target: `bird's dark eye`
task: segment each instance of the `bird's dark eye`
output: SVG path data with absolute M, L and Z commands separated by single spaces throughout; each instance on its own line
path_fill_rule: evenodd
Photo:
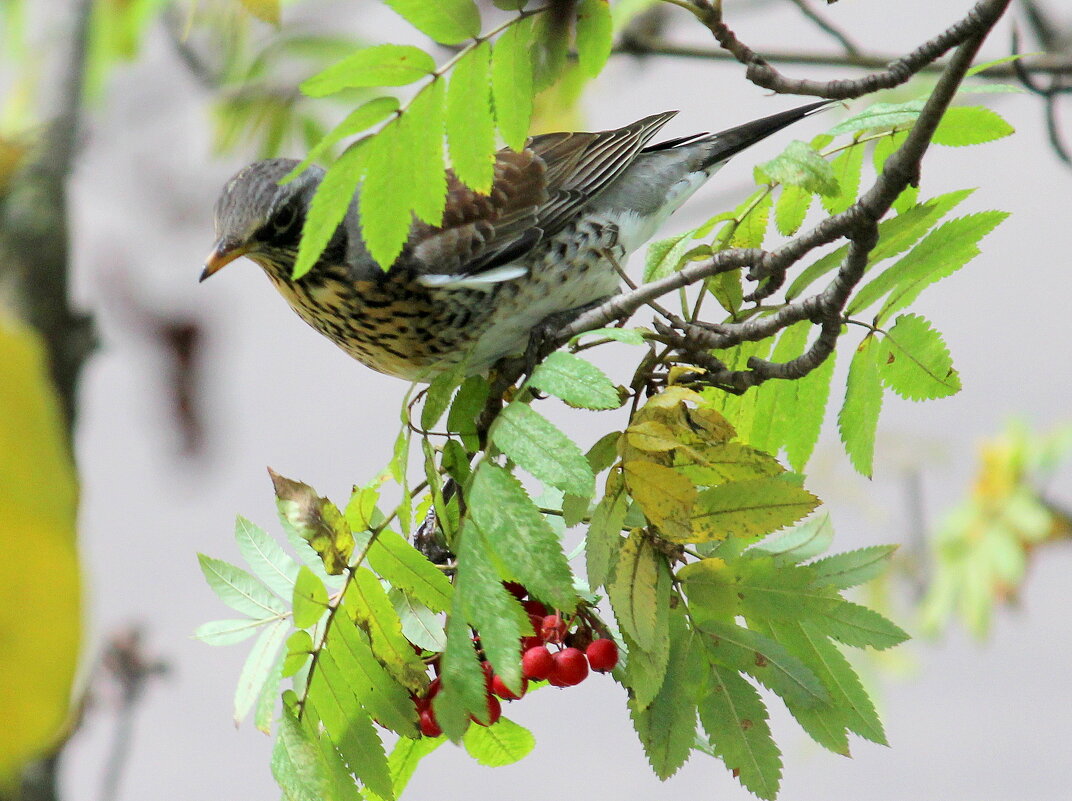
M 271 221 L 272 228 L 277 236 L 289 232 L 295 225 L 299 217 L 297 204 L 292 202 L 285 204 L 276 212 Z

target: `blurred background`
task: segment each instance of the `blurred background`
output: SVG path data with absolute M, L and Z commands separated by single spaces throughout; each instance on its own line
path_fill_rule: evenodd
M 340 504 L 389 460 L 405 384 L 363 368 L 298 320 L 253 263 L 240 262 L 204 286 L 196 282 L 212 238 L 212 204 L 228 176 L 268 149 L 301 158 L 317 126 L 336 122 L 348 108 L 296 101 L 294 85 L 352 44 L 391 41 L 430 45 L 377 0 L 287 3 L 281 30 L 249 17 L 237 2 L 164 3 L 101 0 L 100 7 L 141 9 L 111 36 L 130 35 L 130 50 L 92 75 L 70 177 L 71 292 L 76 306 L 93 314 L 100 338 L 79 383 L 76 453 L 81 485 L 79 540 L 85 583 L 83 685 L 110 636 L 138 625 L 146 658 L 167 664 L 138 702 L 117 799 L 274 798 L 279 794 L 269 771 L 270 740 L 248 725 L 236 731 L 230 716 L 232 691 L 248 647 L 212 648 L 190 638 L 199 623 L 230 615 L 203 582 L 195 553 L 240 561 L 231 533 L 236 513 L 273 530 L 275 511 L 266 467 L 307 482 Z M 1072 172 L 1052 144 L 1042 97 L 1025 92 L 979 95 L 1018 129 L 1013 136 L 978 148 L 935 148 L 924 161 L 923 195 L 978 186 L 963 210 L 1004 209 L 1013 216 L 983 241 L 983 255 L 924 295 L 916 307 L 944 334 L 965 389 L 945 400 L 916 404 L 886 395 L 872 481 L 851 471 L 830 418 L 807 478 L 835 522 L 835 550 L 902 542 L 902 560 L 868 599 L 918 638 L 881 658 L 859 663 L 879 701 L 891 748 L 855 741 L 851 761 L 820 750 L 776 704 L 771 727 L 786 756 L 781 799 L 1064 799 L 1072 782 L 1068 673 L 1072 652 L 1072 550 L 1062 541 L 1030 551 L 1023 585 L 998 588 L 975 608 L 997 605 L 989 627 L 937 616 L 934 636 L 924 635 L 919 601 L 934 576 L 929 546 L 949 512 L 979 487 L 980 470 L 1027 446 L 1013 436 L 993 445 L 1012 419 L 1043 435 L 1072 419 L 1071 319 L 1067 301 Z M 601 799 L 747 798 L 747 792 L 715 761 L 697 756 L 666 784 L 651 775 L 626 713 L 622 689 L 598 676 L 569 691 L 544 691 L 507 711 L 538 736 L 535 753 L 514 766 L 488 770 L 448 744 L 420 765 L 406 798 Z M 600 129 L 670 108 L 681 112 L 664 130 L 667 137 L 727 127 L 794 105 L 746 82 L 739 64 L 715 59 L 618 54 L 572 107 L 550 99 L 541 106 L 541 126 Z M 963 15 L 967 0 L 843 1 L 822 11 L 865 53 L 893 57 L 907 52 Z M 60 798 L 97 799 L 114 742 L 122 687 L 96 680 L 84 719 L 62 757 Z M 844 47 L 801 14 L 797 1 L 728 2 L 725 16 L 742 40 L 761 52 L 842 54 Z M 792 138 L 809 139 L 845 113 L 836 109 L 763 143 L 730 165 L 667 226 L 664 236 L 734 205 L 749 192 L 752 164 L 770 159 Z M 27 46 L 42 55 L 35 84 L 42 94 L 17 101 L 47 119 L 51 75 L 62 67 L 74 3 L 50 0 L 24 5 Z M 1052 8 L 1018 5 L 983 48 L 984 61 L 1009 54 L 1013 18 L 1029 40 L 1039 11 L 1054 31 L 1072 31 L 1072 13 L 1051 2 Z M 634 34 L 701 48 L 714 43 L 687 15 L 672 7 Z M 1055 510 L 1072 508 L 1072 473 L 1064 462 L 1038 490 Z M 0 64 L 0 88 L 9 95 L 23 85 L 25 60 L 9 50 Z M 862 74 L 851 67 L 787 64 L 786 73 L 820 79 Z M 584 443 L 588 412 L 572 412 L 555 420 Z M 631 354 L 604 351 L 611 376 L 622 378 Z M 330 35 L 332 55 L 297 41 Z M 906 99 L 925 90 L 924 76 L 893 99 Z M 17 128 L 9 99 L 7 137 Z

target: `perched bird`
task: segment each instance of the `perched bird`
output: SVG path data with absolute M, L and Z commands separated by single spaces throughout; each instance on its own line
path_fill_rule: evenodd
M 827 100 L 782 112 L 716 134 L 698 134 L 648 146 L 648 142 L 677 112 L 655 114 L 618 129 L 592 133 L 566 132 L 532 136 L 520 152 L 504 149 L 496 154 L 493 189 L 485 196 L 470 189 L 449 172 L 445 213 L 439 227 L 414 220 L 401 255 L 386 273 L 373 261 L 363 242 L 355 199 L 314 268 L 297 281 L 291 279 L 304 218 L 324 171 L 314 166 L 283 187 L 278 182 L 298 164 L 289 158 L 260 161 L 244 168 L 227 183 L 215 207 L 216 241 L 202 273 L 201 281 L 244 254 L 259 264 L 300 317 L 368 367 L 401 378 L 426 381 L 464 359 L 470 374 L 485 371 L 503 356 L 525 352 L 534 329 L 546 320 L 589 306 L 619 292 L 618 268 L 682 203 L 735 154 L 828 104 Z

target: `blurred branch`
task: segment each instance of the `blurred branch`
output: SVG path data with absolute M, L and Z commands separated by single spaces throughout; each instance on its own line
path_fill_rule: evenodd
M 90 317 L 71 308 L 68 290 L 69 264 L 69 233 L 66 182 L 75 157 L 82 119 L 85 68 L 92 0 L 78 0 L 73 4 L 65 63 L 58 82 L 57 107 L 39 150 L 14 178 L 0 208 L 0 277 L 13 284 L 16 312 L 40 332 L 48 349 L 52 375 L 67 425 L 69 440 L 74 433 L 76 387 L 82 364 L 96 344 Z
M 1011 63 L 1021 84 L 1030 92 L 1042 98 L 1044 105 L 1044 116 L 1048 137 L 1052 148 L 1060 160 L 1072 167 L 1072 155 L 1064 142 L 1057 116 L 1057 101 L 1063 95 L 1072 93 L 1072 82 L 1066 74 L 1053 74 L 1046 76 L 1036 76 L 1018 60 Z M 1069 36 L 1060 36 L 1056 26 L 1032 0 L 1021 0 L 1028 23 L 1035 37 L 1044 48 L 1069 48 Z M 1012 49 L 1015 54 L 1019 52 L 1019 32 L 1014 29 L 1012 37 Z M 1048 86 L 1041 83 L 1044 78 L 1048 78 Z
M 812 7 L 807 0 L 790 0 L 790 2 L 798 8 L 805 17 L 811 21 L 822 31 L 837 41 L 848 55 L 854 56 L 860 53 L 859 48 L 850 40 L 848 36 Z

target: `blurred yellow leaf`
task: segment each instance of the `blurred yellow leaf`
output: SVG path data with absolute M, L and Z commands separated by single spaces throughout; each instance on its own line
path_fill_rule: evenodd
M 280 0 L 240 0 L 241 5 L 252 15 L 261 20 L 275 25 L 279 25 L 281 20 Z
M 72 684 L 77 666 L 81 631 L 81 590 L 75 538 L 77 491 L 75 472 L 67 446 L 59 405 L 48 374 L 45 350 L 35 332 L 14 320 L 0 317 L 0 520 L 0 674 L 0 707 L 3 711 L 3 725 L 0 729 L 0 788 L 16 779 L 23 764 L 46 751 L 58 739 L 68 717 Z

